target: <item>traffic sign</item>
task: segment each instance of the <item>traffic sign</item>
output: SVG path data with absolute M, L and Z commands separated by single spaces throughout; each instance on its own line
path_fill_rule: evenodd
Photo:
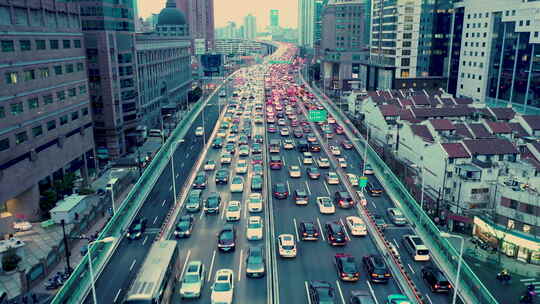
M 308 120 L 311 122 L 326 122 L 328 114 L 326 110 L 309 110 L 308 115 Z
M 366 187 L 368 180 L 367 176 L 361 176 L 359 180 L 359 187 L 362 188 Z
M 269 63 L 272 64 L 291 64 L 291 62 L 290 61 L 276 60 L 270 60 Z

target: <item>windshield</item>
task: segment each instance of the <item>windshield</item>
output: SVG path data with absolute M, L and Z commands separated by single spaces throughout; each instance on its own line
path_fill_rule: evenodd
M 230 205 L 228 208 L 229 211 L 238 211 L 240 210 L 239 206 L 235 205 Z
M 261 227 L 261 224 L 258 222 L 252 222 L 248 224 L 248 228 L 254 228 L 252 229 L 259 228 Z
M 233 237 L 233 232 L 230 230 L 226 230 L 221 233 L 220 238 L 222 240 L 231 240 Z
M 230 284 L 227 282 L 216 282 L 214 285 L 214 291 L 222 292 L 231 290 L 230 289 Z
M 187 283 L 195 283 L 199 282 L 199 279 L 198 275 L 194 274 L 187 274 L 184 278 L 184 282 Z

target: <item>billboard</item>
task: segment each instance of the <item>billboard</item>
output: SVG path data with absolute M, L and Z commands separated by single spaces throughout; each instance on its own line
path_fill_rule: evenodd
M 218 54 L 203 54 L 205 55 L 201 55 L 201 63 L 204 73 L 205 76 L 218 76 L 220 73 L 223 64 L 222 55 Z

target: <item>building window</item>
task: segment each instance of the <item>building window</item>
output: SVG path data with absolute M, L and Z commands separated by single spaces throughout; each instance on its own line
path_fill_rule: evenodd
M 73 112 L 71 114 L 71 120 L 74 121 L 72 120 L 77 120 L 79 117 L 79 112 L 77 111 Z
M 48 121 L 47 124 L 47 130 L 50 131 L 55 129 L 56 127 L 56 121 L 54 120 L 50 120 L 52 121 Z
M 31 109 L 35 109 L 39 107 L 39 99 L 36 97 L 28 99 L 28 108 Z
M 63 74 L 63 70 L 61 65 L 56 65 L 58 66 L 54 66 L 55 75 L 61 75 Z
M 85 94 L 87 93 L 87 89 L 86 85 L 83 85 L 79 86 L 79 93 L 81 94 Z
M 11 40 L 2 40 L 1 42 L 2 52 L 14 52 L 14 42 Z
M 5 151 L 9 149 L 10 145 L 9 138 L 5 138 L 5 139 L 0 140 L 0 152 L 3 151 Z
M 25 70 L 24 73 L 24 77 L 25 81 L 29 81 L 34 80 L 36 79 L 35 75 L 35 71 L 33 70 Z
M 45 40 L 36 40 L 36 49 L 39 50 L 45 50 L 46 48 L 46 44 Z
M 59 49 L 59 44 L 58 40 L 52 40 L 48 41 L 50 42 L 50 49 Z
M 31 44 L 30 40 L 20 40 L 20 45 L 21 51 L 31 51 Z
M 71 48 L 71 40 L 63 40 L 63 47 L 64 49 L 68 49 Z
M 61 101 L 65 100 L 65 91 L 58 91 L 57 94 L 57 98 L 60 102 Z
M 86 107 L 81 110 L 82 116 L 87 116 L 89 112 L 88 108 Z
M 71 97 L 75 97 L 76 95 L 76 88 L 71 88 L 69 89 L 68 90 L 68 96 Z
M 515 221 L 510 219 L 508 219 L 507 226 L 507 228 L 511 230 L 514 229 L 515 229 Z
M 7 72 L 5 73 L 6 83 L 9 84 L 16 84 L 18 81 L 18 73 L 16 72 Z
M 22 143 L 28 140 L 28 136 L 26 131 L 22 131 L 24 132 L 20 132 L 15 135 L 15 142 L 17 145 Z
M 5 118 L 6 115 L 5 108 L 4 106 L 0 106 L 0 119 Z
M 49 68 L 47 67 L 42 67 L 44 68 L 39 68 L 39 73 L 41 78 L 48 78 L 50 73 L 49 72 Z
M 82 71 L 84 68 L 84 64 L 82 63 L 77 63 L 77 71 Z
M 72 73 L 74 72 L 74 68 L 73 64 L 66 64 L 66 73 Z
M 68 123 L 68 116 L 66 115 L 62 116 L 60 118 L 60 125 L 64 125 Z
M 49 95 L 44 95 L 43 97 L 43 101 L 45 105 L 54 103 L 53 96 L 52 94 L 47 94 Z
M 41 125 L 37 126 L 32 128 L 32 136 L 34 137 L 38 137 L 42 135 L 43 135 L 43 129 Z
M 81 40 L 74 40 L 74 47 L 77 48 L 81 48 Z
M 11 114 L 15 116 L 23 113 L 24 111 L 23 103 L 22 102 L 18 102 L 16 103 L 10 104 L 11 112 Z

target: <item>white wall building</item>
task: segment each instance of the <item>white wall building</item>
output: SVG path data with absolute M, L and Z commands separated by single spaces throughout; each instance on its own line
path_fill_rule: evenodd
M 248 15 L 244 17 L 244 38 L 248 40 L 252 40 L 256 38 L 257 34 L 257 32 L 256 17 L 251 14 L 248 14 Z
M 315 5 L 314 0 L 298 0 L 298 32 L 299 30 L 298 39 L 298 45 L 313 48 L 314 44 L 314 36 L 315 14 Z

